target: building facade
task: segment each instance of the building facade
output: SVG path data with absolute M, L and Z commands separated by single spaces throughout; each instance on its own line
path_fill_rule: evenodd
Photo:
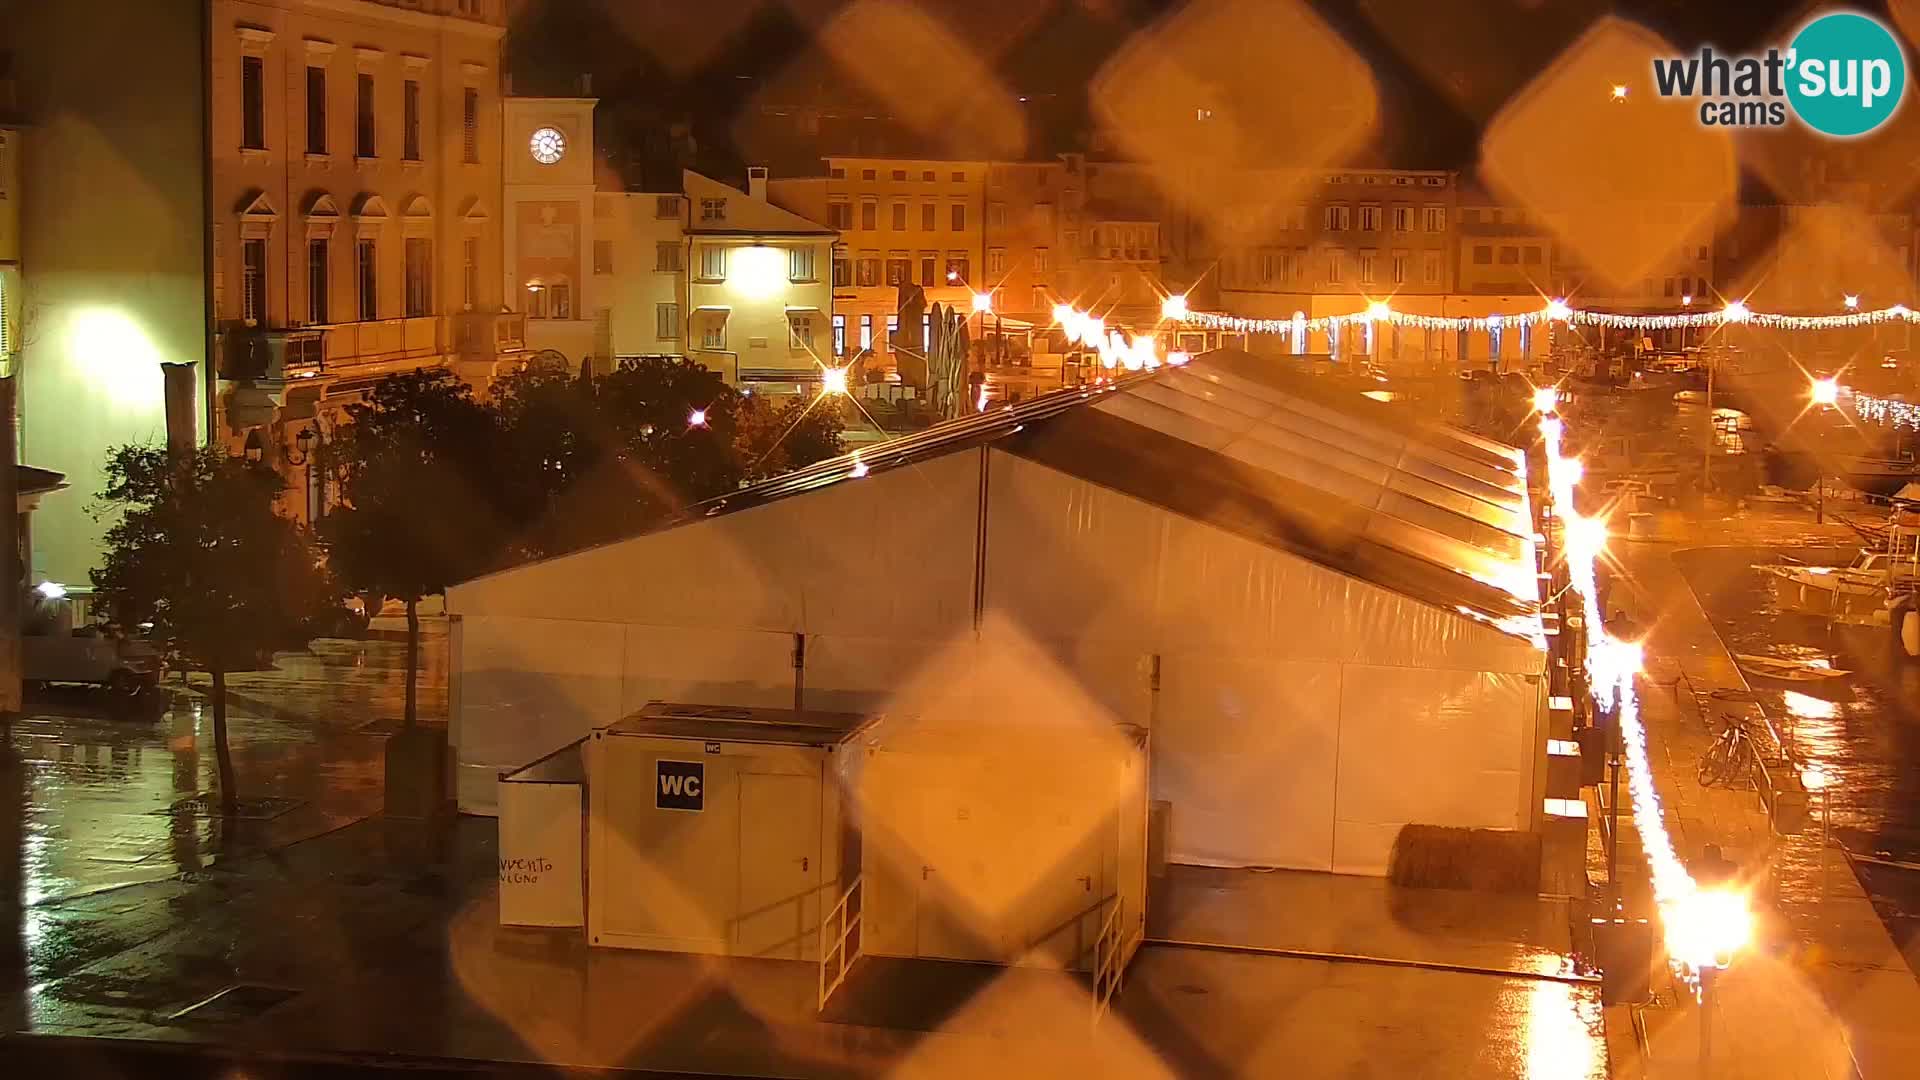
M 299 517 L 320 513 L 329 497 L 317 463 L 296 465 L 299 434 L 311 426 L 326 430 L 378 377 L 419 367 L 456 366 L 479 383 L 521 348 L 518 328 L 502 318 L 500 56 L 506 16 L 501 0 L 213 0 L 210 35 L 213 315 L 219 338 L 215 437 L 234 449 L 259 447 L 267 459 L 296 468 Z
M 503 177 L 506 229 L 503 237 L 506 305 L 524 316 L 528 353 L 555 356 L 576 367 L 590 356 L 607 357 L 608 300 L 600 293 L 593 261 L 598 243 L 593 132 L 594 99 L 510 97 L 503 102 Z
M 1357 313 L 1376 300 L 1390 302 L 1396 310 L 1432 316 L 1469 314 L 1448 299 L 1456 294 L 1454 222 L 1459 178 L 1450 172 L 1387 170 L 1248 170 L 1226 189 L 1236 193 L 1214 236 L 1221 305 L 1232 313 L 1262 318 L 1316 317 Z M 1457 360 L 1457 341 L 1440 332 L 1387 329 L 1374 335 L 1372 355 L 1415 366 L 1442 365 Z M 1303 351 L 1322 355 L 1336 352 L 1334 341 L 1316 334 Z M 1254 339 L 1255 350 L 1292 351 L 1293 343 Z M 1276 203 L 1274 192 L 1289 193 Z M 1350 355 L 1356 344 L 1343 342 Z
M 683 176 L 686 248 L 685 354 L 721 374 L 729 384 L 771 394 L 808 394 L 818 387 L 823 371 L 841 366 L 833 356 L 835 303 L 832 262 L 837 231 L 769 202 L 766 170 L 753 168 L 745 191 L 690 171 Z
M 869 378 L 897 375 L 901 364 L 896 352 L 901 285 L 916 285 L 925 291 L 926 301 L 971 310 L 972 294 L 990 288 L 993 275 L 985 269 L 983 237 L 987 164 L 981 161 L 862 157 L 828 157 L 825 185 L 788 185 L 778 197 L 793 202 L 791 209 L 820 221 L 840 234 L 832 259 L 834 346 L 844 363 Z M 825 217 L 812 216 L 823 201 Z
M 174 434 L 189 440 L 206 430 L 210 290 L 206 71 L 197 61 L 209 31 L 207 5 L 143 0 L 82 0 L 59 4 L 9 0 L 0 7 L 0 115 L 0 355 L 17 373 L 20 460 L 64 474 L 70 490 L 48 496 L 35 514 L 30 548 L 22 554 L 29 579 L 85 588 L 110 523 L 92 515 L 108 455 L 117 445 L 161 443 L 169 434 L 168 385 L 174 387 Z
M 598 233 L 594 255 L 596 287 L 610 306 L 609 351 L 614 358 L 685 355 L 684 321 L 687 247 L 685 232 L 685 199 L 680 193 L 597 192 L 594 199 Z

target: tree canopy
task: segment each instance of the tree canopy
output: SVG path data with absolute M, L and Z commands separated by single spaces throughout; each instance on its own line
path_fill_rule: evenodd
M 843 451 L 841 420 L 833 398 L 774 407 L 763 398 L 730 389 L 715 372 L 683 359 L 626 359 L 604 375 L 576 376 L 561 366 L 530 366 L 496 382 L 492 395 L 513 459 L 503 483 L 515 491 L 515 504 L 539 509 L 524 521 L 520 545 L 525 555 L 551 555 L 637 534 L 690 505 L 738 489 L 742 482 L 761 479 Z
M 101 499 L 107 511 L 120 511 L 107 533 L 105 561 L 91 575 L 96 594 L 123 627 L 151 624 L 150 636 L 173 663 L 195 670 L 228 671 L 252 669 L 275 650 L 305 646 L 318 622 L 336 607 L 339 596 L 306 532 L 274 510 L 284 482 L 270 467 L 205 448 L 177 460 L 162 447 L 123 446 L 110 452 Z
M 450 584 L 478 574 L 496 560 L 510 533 L 517 493 L 498 484 L 505 458 L 497 415 L 474 399 L 469 387 L 446 369 L 427 369 L 392 376 L 375 385 L 365 403 L 349 406 L 348 417 L 324 446 L 325 461 L 340 479 L 341 507 L 327 516 L 321 531 L 329 546 L 334 570 L 352 589 L 410 601 L 442 591 Z

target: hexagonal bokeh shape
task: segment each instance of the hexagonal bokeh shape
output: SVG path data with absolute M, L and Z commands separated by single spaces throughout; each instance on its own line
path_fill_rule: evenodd
M 1217 217 L 1232 168 L 1283 164 L 1304 169 L 1342 161 L 1374 135 L 1379 121 L 1378 93 L 1368 64 L 1305 5 L 1291 0 L 1197 0 L 1133 36 L 1096 76 L 1090 88 L 1090 105 L 1104 136 L 1122 156 L 1149 164 L 1163 190 L 1192 211 Z M 1276 201 L 1287 199 L 1287 192 L 1273 192 Z
M 1699 244 L 1730 211 L 1738 184 L 1733 140 L 1721 129 L 1702 126 L 1692 102 L 1661 100 L 1652 88 L 1652 58 L 1677 51 L 1646 29 L 1611 16 L 1600 21 L 1504 107 L 1482 137 L 1481 176 L 1504 197 L 1527 208 L 1555 232 L 1557 239 L 1610 285 L 1623 285 L 1651 274 L 1683 245 Z

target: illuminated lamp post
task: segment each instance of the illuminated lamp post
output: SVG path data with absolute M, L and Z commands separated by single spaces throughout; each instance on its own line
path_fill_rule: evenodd
M 1838 399 L 1838 389 L 1837 378 L 1832 376 L 1813 380 L 1810 389 L 1810 398 L 1813 405 L 1824 409 L 1834 407 Z M 1816 524 L 1824 524 L 1824 468 L 1817 451 L 1814 456 L 1816 464 L 1816 481 L 1817 491 L 1816 514 Z
M 326 513 L 326 476 L 324 462 L 325 444 L 314 425 L 302 428 L 295 438 L 296 447 L 285 454 L 287 462 L 298 469 L 313 464 L 306 470 L 307 506 L 310 526 L 317 526 Z
M 986 333 L 986 316 L 990 314 L 994 316 L 996 343 L 991 351 L 994 355 L 995 366 L 1004 367 L 1006 358 L 1006 344 L 1002 319 L 995 309 L 992 294 L 988 292 L 974 292 L 971 298 L 971 306 L 973 313 L 979 315 L 982 335 Z

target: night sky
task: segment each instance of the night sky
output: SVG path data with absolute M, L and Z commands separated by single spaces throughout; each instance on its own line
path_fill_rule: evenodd
M 858 150 L 833 131 L 772 148 L 744 130 L 743 118 L 773 106 L 826 104 L 883 120 L 891 109 L 863 94 L 841 64 L 816 47 L 819 30 L 847 5 L 842 0 L 515 0 L 506 52 L 516 94 L 574 94 L 578 75 L 589 72 L 601 104 L 600 141 L 607 156 L 630 170 L 642 164 L 659 176 L 687 165 L 729 178 L 737 174 L 747 159 L 781 158 L 788 172 L 824 152 Z M 1370 66 L 1381 96 L 1383 125 L 1363 164 L 1455 169 L 1472 165 L 1481 126 L 1564 48 L 1609 13 L 1638 22 L 1686 52 L 1705 44 L 1734 52 L 1779 41 L 1804 16 L 1827 6 L 1764 0 L 1649 0 L 1612 4 L 1573 0 L 1319 0 L 1310 5 Z M 1027 98 L 1031 157 L 1087 147 L 1091 134 L 1086 87 L 1119 48 L 1183 6 L 1166 0 L 923 0 L 916 6 L 980 55 L 1010 90 Z M 1884 15 L 1884 3 L 1852 6 Z M 889 150 L 911 153 L 910 141 Z

